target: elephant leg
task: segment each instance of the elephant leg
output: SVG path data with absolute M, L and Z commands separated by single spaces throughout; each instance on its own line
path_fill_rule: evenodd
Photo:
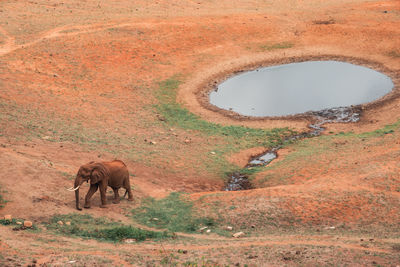
M 112 188 L 114 192 L 114 198 L 113 203 L 116 204 L 120 202 L 120 197 L 118 191 L 120 189 L 116 188 Z
M 105 183 L 103 181 L 99 186 L 100 193 L 101 199 L 101 203 L 102 203 L 100 207 L 103 208 L 105 208 L 107 204 L 106 194 L 107 184 L 103 184 Z
M 127 190 L 126 191 L 128 192 L 128 199 L 129 201 L 133 201 L 133 196 L 130 184 L 129 177 L 124 181 L 123 187 Z
M 93 195 L 97 190 L 98 189 L 98 185 L 96 184 L 92 184 L 90 187 L 90 188 L 85 198 L 85 203 L 84 208 L 90 208 L 91 205 L 90 200 Z

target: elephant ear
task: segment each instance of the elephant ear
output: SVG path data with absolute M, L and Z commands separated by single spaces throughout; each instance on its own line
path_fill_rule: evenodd
M 91 182 L 89 183 L 94 184 L 98 183 L 104 179 L 109 176 L 108 171 L 103 164 L 99 163 L 95 164 L 94 165 L 91 174 L 90 178 Z

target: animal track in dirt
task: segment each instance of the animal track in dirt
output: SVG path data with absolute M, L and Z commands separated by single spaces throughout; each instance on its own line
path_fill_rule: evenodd
M 122 22 L 118 23 L 111 23 L 84 25 L 64 26 L 55 28 L 47 31 L 38 35 L 35 40 L 28 42 L 19 45 L 15 44 L 15 38 L 13 37 L 0 27 L 0 33 L 6 37 L 6 41 L 0 48 L 0 56 L 2 56 L 12 52 L 18 49 L 27 48 L 48 39 L 67 37 L 76 35 L 93 33 L 113 28 L 136 27 L 145 28 L 151 28 L 164 25 L 180 25 L 184 24 L 186 25 L 189 23 L 181 22 L 170 22 L 172 23 L 158 22 L 149 23 L 143 22 Z

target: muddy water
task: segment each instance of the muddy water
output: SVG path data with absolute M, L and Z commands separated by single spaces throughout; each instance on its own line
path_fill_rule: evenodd
M 394 87 L 392 80 L 387 76 L 369 68 L 338 61 L 307 61 L 263 68 L 239 74 L 226 80 L 218 86 L 216 90 L 210 93 L 210 103 L 220 108 L 233 111 L 246 116 L 282 116 L 347 106 L 356 105 L 373 101 L 389 93 Z

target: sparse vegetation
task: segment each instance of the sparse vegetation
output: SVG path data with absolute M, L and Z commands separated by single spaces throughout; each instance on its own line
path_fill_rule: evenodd
M 265 44 L 259 46 L 259 49 L 262 51 L 270 51 L 280 49 L 286 49 L 291 48 L 295 45 L 293 43 L 289 42 L 280 42 L 282 43 Z
M 171 193 L 169 196 L 163 199 L 157 200 L 150 198 L 144 201 L 141 207 L 133 210 L 133 218 L 140 223 L 153 227 L 161 229 L 167 229 L 173 232 L 194 232 L 203 226 L 212 227 L 217 225 L 214 219 L 207 217 L 202 217 L 197 214 L 193 208 L 193 203 L 185 199 L 184 195 L 177 193 Z
M 0 219 L 0 225 L 8 226 L 12 226 L 14 227 L 13 230 L 17 231 L 22 230 L 26 230 L 35 232 L 39 231 L 39 230 L 36 225 L 31 225 L 33 226 L 28 228 L 23 225 L 24 219 L 14 218 L 11 220 Z
M 389 52 L 388 51 L 387 56 L 394 58 L 400 58 L 400 52 L 396 50 L 393 50 Z
M 81 215 L 72 213 L 67 215 L 56 215 L 51 218 L 50 222 L 46 225 L 48 229 L 64 235 L 70 235 L 79 237 L 95 239 L 104 241 L 119 242 L 125 239 L 134 239 L 137 241 L 142 241 L 148 239 L 157 239 L 168 238 L 172 236 L 169 232 L 157 232 L 145 230 L 116 222 L 112 222 L 107 219 L 101 218 L 94 218 L 89 214 Z M 66 222 L 70 222 L 70 225 L 63 224 L 63 225 L 58 224 L 59 221 Z
M 20 221 L 14 218 L 11 220 L 0 219 L 0 224 L 3 225 L 17 225 L 17 221 Z
M 262 187 L 288 183 L 294 175 L 300 176 L 297 170 L 305 167 L 311 162 L 314 164 L 319 161 L 321 166 L 325 166 L 326 169 L 329 166 L 333 166 L 339 162 L 343 168 L 348 164 L 339 159 L 333 160 L 328 163 L 324 163 L 325 159 L 322 157 L 330 157 L 335 158 L 337 151 L 341 150 L 343 146 L 353 144 L 351 145 L 366 143 L 370 142 L 377 143 L 381 142 L 381 137 L 387 135 L 392 135 L 396 133 L 400 127 L 400 120 L 394 123 L 373 131 L 361 133 L 341 132 L 335 135 L 324 135 L 312 138 L 304 139 L 291 146 L 295 151 L 286 156 L 283 160 L 275 163 L 262 169 L 261 171 L 270 171 L 257 181 L 258 186 Z M 279 171 L 282 166 L 292 166 L 292 169 L 285 172 Z M 359 152 L 363 154 L 364 150 Z M 325 170 L 319 170 L 323 172 Z M 304 179 L 308 179 L 306 176 Z
M 7 203 L 7 201 L 3 198 L 2 194 L 3 192 L 0 186 L 0 208 L 4 207 L 5 203 Z
M 332 18 L 331 18 L 327 20 L 315 20 L 314 19 L 313 24 L 320 25 L 327 25 L 334 24 L 337 22 Z

